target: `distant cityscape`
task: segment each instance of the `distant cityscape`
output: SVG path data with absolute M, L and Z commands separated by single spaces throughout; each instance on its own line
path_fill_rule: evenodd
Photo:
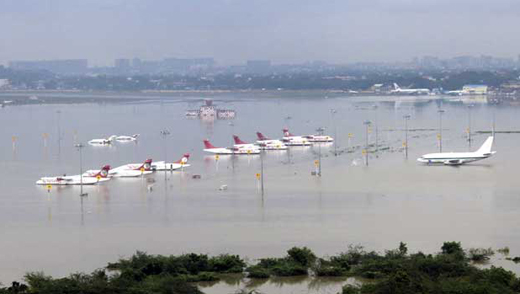
M 275 64 L 268 60 L 247 60 L 243 65 L 227 66 L 219 66 L 215 59 L 210 57 L 204 58 L 167 58 L 160 60 L 144 60 L 136 57 L 132 59 L 120 58 L 114 60 L 113 66 L 91 67 L 87 59 L 39 60 L 18 60 L 9 62 L 8 68 L 15 70 L 44 70 L 63 75 L 77 75 L 96 74 L 119 75 L 152 74 L 156 75 L 216 73 L 244 73 L 267 74 L 301 72 L 316 70 L 439 70 L 482 70 L 513 69 L 520 68 L 520 55 L 516 58 L 502 58 L 483 55 L 481 56 L 461 56 L 444 59 L 432 56 L 417 57 L 408 62 L 363 62 L 344 64 L 333 64 L 322 61 L 314 61 L 298 64 Z
M 113 66 L 91 67 L 87 59 L 20 61 L 10 61 L 7 67 L 0 65 L 0 90 L 6 91 L 27 90 L 123 91 L 187 91 L 242 90 L 324 90 L 337 91 L 353 94 L 382 94 L 395 93 L 395 83 L 404 89 L 416 88 L 427 89 L 429 93 L 463 94 L 472 92 L 463 89 L 465 85 L 486 85 L 486 94 L 499 95 L 520 96 L 520 54 L 517 59 L 483 56 L 463 56 L 445 59 L 432 56 L 415 58 L 408 62 L 369 62 L 346 64 L 332 64 L 322 61 L 314 61 L 298 64 L 275 64 L 269 60 L 246 60 L 243 65 L 229 66 L 220 66 L 212 57 L 198 58 L 167 58 L 159 60 L 151 60 L 118 58 L 114 60 Z M 413 93 L 412 90 L 397 93 Z

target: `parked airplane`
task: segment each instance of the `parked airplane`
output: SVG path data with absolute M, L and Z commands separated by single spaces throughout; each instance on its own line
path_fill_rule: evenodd
M 110 180 L 108 176 L 108 172 L 111 166 L 107 165 L 100 170 L 94 171 L 89 171 L 85 172 L 82 176 L 78 175 L 68 176 L 43 177 L 35 183 L 38 185 L 91 185 Z
M 204 140 L 205 149 L 203 150 L 206 152 L 222 155 L 242 155 L 259 154 L 260 152 L 259 148 L 255 146 L 251 147 L 250 144 L 242 145 L 236 145 L 230 148 L 216 147 L 212 145 L 209 141 L 210 140 Z
M 136 177 L 153 173 L 152 164 L 152 159 L 147 159 L 144 163 L 140 164 L 127 164 L 116 168 L 109 171 L 109 176 L 114 177 Z
M 115 139 L 116 141 L 121 142 L 127 142 L 136 141 L 140 134 L 135 134 L 131 136 L 122 135 L 118 136 L 115 137 Z
M 282 139 L 282 141 L 285 145 L 290 146 L 310 146 L 311 144 L 307 138 L 300 136 L 296 136 L 290 133 L 288 129 L 286 127 L 283 131 L 284 136 Z
M 394 90 L 391 91 L 392 94 L 396 94 L 413 95 L 423 95 L 430 94 L 430 90 L 428 89 L 423 88 L 421 89 L 401 89 L 397 83 L 394 83 Z
M 188 160 L 191 154 L 185 153 L 181 159 L 175 162 L 171 163 L 165 163 L 165 161 L 156 162 L 152 163 L 152 169 L 158 171 L 166 171 L 170 170 L 171 171 L 191 166 L 188 164 Z
M 273 139 L 266 138 L 262 133 L 258 132 L 256 133 L 258 138 L 259 139 L 255 142 L 260 146 L 261 149 L 266 150 L 284 150 L 288 149 L 287 145 L 285 145 L 281 140 Z
M 117 138 L 117 136 L 113 135 L 107 138 L 99 139 L 95 139 L 88 141 L 88 144 L 93 145 L 110 145 L 113 141 L 113 140 Z
M 496 153 L 496 151 L 491 151 L 492 147 L 494 138 L 493 136 L 489 136 L 483 144 L 477 151 L 473 152 L 460 152 L 438 153 L 433 153 L 424 155 L 416 160 L 419 162 L 429 164 L 459 165 L 488 158 L 489 157 Z
M 238 136 L 235 135 L 233 136 L 235 143 L 234 147 L 246 147 L 254 149 L 265 150 L 283 150 L 287 149 L 287 146 L 280 141 L 278 140 L 269 140 L 265 142 L 263 142 L 257 141 L 256 144 L 248 143 L 245 142 L 241 140 Z
M 308 135 L 303 137 L 310 141 L 308 142 L 317 143 L 322 143 L 333 142 L 334 140 L 334 138 L 330 136 L 326 135 Z

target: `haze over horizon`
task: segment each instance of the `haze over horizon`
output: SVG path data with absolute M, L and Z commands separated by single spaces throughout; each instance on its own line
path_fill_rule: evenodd
M 249 59 L 268 59 L 276 63 L 298 63 L 313 60 L 321 60 L 333 63 L 348 63 L 362 61 L 406 61 L 416 56 L 431 55 L 445 58 L 463 55 L 491 55 L 499 57 L 517 57 L 520 53 L 520 36 L 516 31 L 519 23 L 520 1 L 510 0 L 382 0 L 332 0 L 328 1 L 292 0 L 279 1 L 269 0 L 246 1 L 240 0 L 196 0 L 190 1 L 146 0 L 98 0 L 82 1 L 60 0 L 0 0 L 0 33 L 4 44 L 0 53 L 0 65 L 12 60 L 87 58 L 91 65 L 112 65 L 113 59 L 138 57 L 145 59 L 212 57 L 221 65 L 240 64 Z

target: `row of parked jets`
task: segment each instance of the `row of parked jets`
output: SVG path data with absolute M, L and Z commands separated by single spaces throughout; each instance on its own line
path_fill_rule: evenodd
M 327 143 L 335 141 L 331 136 L 325 135 L 315 135 L 297 136 L 290 133 L 288 129 L 283 129 L 283 133 L 284 135 L 282 139 L 271 139 L 258 132 L 256 133 L 258 140 L 254 143 L 248 143 L 241 140 L 238 136 L 234 135 L 233 137 L 235 144 L 231 147 L 216 147 L 209 142 L 209 140 L 204 140 L 205 152 L 222 155 L 240 155 L 259 154 L 263 150 L 286 150 L 290 146 L 309 146 L 315 143 Z
M 108 165 L 103 166 L 100 170 L 89 170 L 80 175 L 47 177 L 43 177 L 35 183 L 38 185 L 93 185 L 98 183 L 105 182 L 118 177 L 122 178 L 137 177 L 150 174 L 156 171 L 173 171 L 189 167 L 188 160 L 190 156 L 189 154 L 184 154 L 180 160 L 172 163 L 166 163 L 165 161 L 153 162 L 152 159 L 148 159 L 143 163 L 136 163 L 126 164 L 113 169 Z

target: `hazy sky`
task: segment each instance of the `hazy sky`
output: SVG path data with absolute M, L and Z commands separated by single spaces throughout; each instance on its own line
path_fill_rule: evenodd
M 520 52 L 520 0 L 514 0 L 238 0 L 0 0 L 0 64 L 13 60 L 88 58 L 93 65 L 111 64 L 114 58 L 127 58 L 160 59 L 166 57 L 213 57 L 221 64 L 239 64 L 248 59 L 269 59 L 276 63 L 290 63 L 314 60 L 342 63 L 361 61 L 387 61 L 408 60 L 415 56 L 430 55 L 445 57 L 486 54 L 507 57 L 516 57 Z

